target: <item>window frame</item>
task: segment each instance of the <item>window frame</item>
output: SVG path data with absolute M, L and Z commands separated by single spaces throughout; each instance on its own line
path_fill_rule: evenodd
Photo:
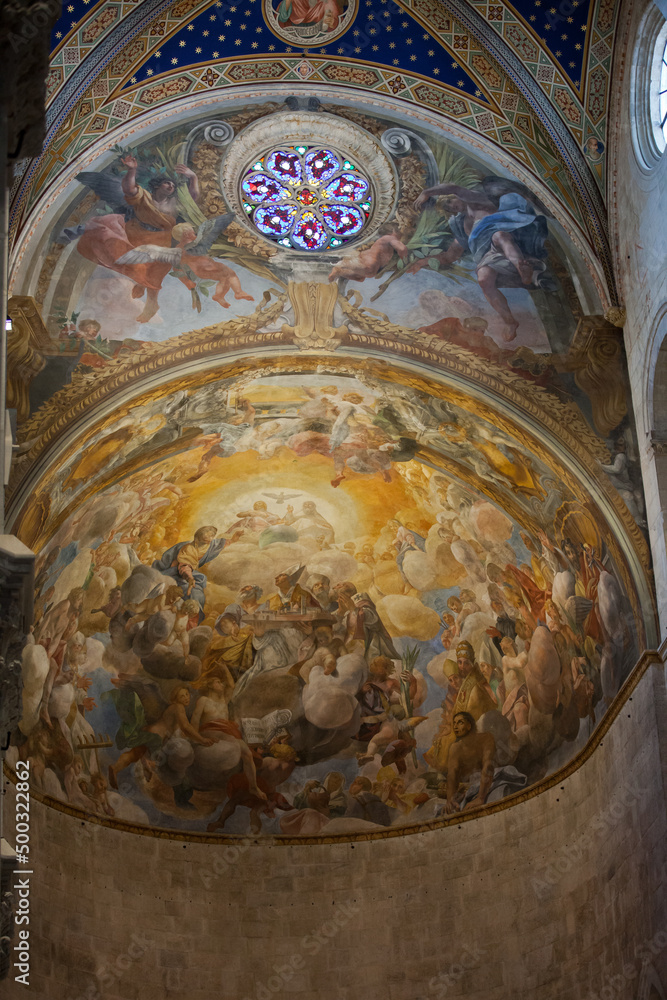
M 665 127 L 661 128 L 660 96 L 662 68 L 665 59 L 665 84 L 667 88 L 667 20 L 653 3 L 640 23 L 633 55 L 631 94 L 632 139 L 636 158 L 641 169 L 645 172 L 650 172 L 658 165 L 667 147 L 667 91 L 663 103 L 665 119 Z

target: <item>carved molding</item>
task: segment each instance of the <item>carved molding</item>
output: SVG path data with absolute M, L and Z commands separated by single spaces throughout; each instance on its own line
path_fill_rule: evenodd
M 667 455 L 667 438 L 655 435 L 655 432 L 651 432 L 650 446 L 655 456 L 663 456 Z
M 293 336 L 295 341 L 302 349 L 311 348 L 334 349 L 338 346 L 341 336 L 347 332 L 347 325 L 334 326 L 334 311 L 338 298 L 338 289 L 336 285 L 313 282 L 288 282 L 288 295 L 294 314 L 294 325 L 283 324 L 282 330 L 284 334 Z
M 26 420 L 30 414 L 29 395 L 29 387 L 32 380 L 45 366 L 44 355 L 55 353 L 52 339 L 47 330 L 36 302 L 31 296 L 14 296 L 8 301 L 7 310 L 12 323 L 12 329 L 7 336 L 7 408 L 17 410 L 18 421 Z
M 69 383 L 57 392 L 19 428 L 19 440 L 35 440 L 25 457 L 32 464 L 71 424 L 84 415 L 89 419 L 93 408 L 112 394 L 142 383 L 146 377 L 192 361 L 222 363 L 225 353 L 240 350 L 244 352 L 296 338 L 282 329 L 272 329 L 284 308 L 285 298 L 280 294 L 271 304 L 268 292 L 253 314 L 222 322 L 125 353 L 95 373 L 74 372 Z M 576 405 L 561 400 L 556 394 L 527 380 L 504 365 L 486 359 L 483 364 L 473 352 L 389 321 L 383 313 L 355 305 L 353 292 L 346 297 L 339 295 L 338 303 L 347 321 L 339 343 L 359 345 L 365 342 L 401 356 L 410 355 L 445 372 L 450 371 L 494 391 L 501 397 L 510 396 L 517 405 L 560 437 L 559 430 L 571 431 L 564 442 L 578 454 L 587 453 L 585 461 L 593 457 L 605 462 L 611 459 L 607 447 L 588 426 Z M 10 481 L 10 493 L 14 492 L 26 469 Z M 548 356 L 552 363 L 558 359 L 554 356 Z
M 154 386 L 156 375 L 166 392 L 170 377 L 179 379 L 180 388 L 221 376 L 221 368 L 235 377 L 271 364 L 263 354 L 292 343 L 302 347 L 289 324 L 280 325 L 286 302 L 286 294 L 269 290 L 253 313 L 129 351 L 96 373 L 74 372 L 70 381 L 19 427 L 19 438 L 26 442 L 25 454 L 14 461 L 8 494 L 12 527 L 31 545 L 41 545 L 47 523 L 52 532 L 62 519 L 62 512 L 49 520 L 51 502 L 43 473 L 35 480 L 33 470 L 46 458 L 46 452 L 82 418 L 92 427 L 95 408 L 108 405 L 111 396 L 122 396 L 124 404 L 134 389 L 136 406 L 149 376 Z M 336 306 L 343 312 L 344 326 L 328 346 L 383 352 L 388 362 L 391 357 L 429 367 L 435 376 L 464 383 L 470 388 L 462 393 L 462 406 L 470 408 L 473 396 L 484 395 L 492 421 L 505 422 L 506 403 L 536 430 L 531 436 L 538 455 L 541 448 L 556 463 L 562 477 L 574 491 L 581 490 L 582 477 L 595 480 L 596 488 L 620 522 L 623 532 L 645 573 L 649 573 L 650 557 L 646 539 L 624 502 L 598 465 L 611 461 L 606 442 L 588 425 L 577 405 L 528 380 L 505 364 L 480 358 L 470 350 L 393 323 L 381 312 L 361 307 L 357 293 L 349 292 L 347 296 L 339 295 Z M 626 401 L 607 389 L 613 377 L 623 379 L 621 333 L 599 316 L 582 318 L 568 356 L 542 355 L 545 362 L 590 382 L 597 396 L 593 406 L 601 424 L 616 426 L 625 414 Z M 614 540 L 610 541 L 626 586 L 633 592 L 632 573 Z M 559 452 L 575 460 L 581 472 L 578 479 L 557 456 Z M 322 363 L 304 352 L 298 364 L 302 371 Z M 225 354 L 242 352 L 244 359 L 225 364 Z M 338 357 L 340 367 L 355 366 L 349 357 Z M 307 311 L 316 307 L 312 301 L 302 306 Z M 585 349 L 591 351 L 592 363 L 586 361 Z M 552 444 L 537 444 L 540 435 Z M 638 603 L 633 609 L 642 618 Z M 295 364 L 284 357 L 281 364 Z M 67 459 L 60 454 L 59 465 Z M 181 370 L 187 363 L 188 375 Z
M 567 356 L 564 360 L 551 356 L 555 366 L 559 371 L 573 372 L 577 386 L 585 392 L 591 401 L 594 423 L 600 434 L 606 439 L 627 415 L 627 394 L 622 333 L 619 328 L 608 321 L 607 316 L 614 310 L 608 310 L 605 316 L 586 316 L 580 320 Z
M 604 317 L 607 321 L 616 327 L 623 328 L 626 321 L 626 308 L 619 306 L 613 306 L 605 311 Z
M 128 352 L 109 364 L 107 378 L 103 368 L 93 374 L 73 372 L 71 382 L 56 393 L 18 429 L 20 438 L 32 444 L 14 465 L 8 495 L 24 507 L 14 528 L 21 522 L 21 534 L 33 544 L 48 513 L 47 508 L 30 517 L 20 496 L 27 489 L 32 467 L 69 428 L 84 416 L 90 427 L 94 409 L 115 394 L 137 391 L 137 403 L 145 377 L 159 374 L 167 383 L 170 369 L 174 372 L 185 363 L 199 367 L 194 377 L 198 383 L 219 376 L 225 353 L 241 351 L 247 356 L 297 339 L 276 326 L 285 308 L 285 295 L 267 293 L 252 315 L 239 317 Z M 615 509 L 644 568 L 649 567 L 648 547 L 639 527 L 603 472 L 597 473 L 597 463 L 611 460 L 606 443 L 589 427 L 576 405 L 531 382 L 504 365 L 486 359 L 482 364 L 473 352 L 390 322 L 387 317 L 375 310 L 360 308 L 354 292 L 339 296 L 337 304 L 345 316 L 347 328 L 333 343 L 366 348 L 431 366 L 434 375 L 455 376 L 497 398 L 499 404 L 510 402 L 595 477 L 599 489 Z M 596 367 L 606 370 L 607 385 L 622 360 L 619 332 L 600 317 L 584 317 L 580 323 L 567 359 L 552 354 L 545 359 L 563 370 L 584 371 L 584 377 L 593 378 L 584 361 L 584 347 L 589 341 Z M 256 355 L 251 362 L 232 362 L 229 370 L 239 375 L 249 368 L 265 367 L 268 361 Z M 597 414 L 608 412 L 607 421 L 616 419 L 621 408 L 619 400 L 610 411 L 602 396 Z M 32 484 L 31 507 L 49 507 L 49 497 L 36 492 Z M 304 357 L 302 364 L 318 361 Z M 350 360 L 340 358 L 339 364 L 346 365 Z

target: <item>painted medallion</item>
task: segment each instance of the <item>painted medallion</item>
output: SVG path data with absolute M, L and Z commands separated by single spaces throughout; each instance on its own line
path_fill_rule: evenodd
M 265 20 L 269 27 L 278 37 L 289 44 L 305 47 L 323 46 L 336 40 L 349 28 L 356 15 L 357 9 L 357 0 L 264 0 L 263 11 Z

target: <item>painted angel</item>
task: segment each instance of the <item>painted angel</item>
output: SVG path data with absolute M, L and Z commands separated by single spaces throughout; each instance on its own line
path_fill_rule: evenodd
M 253 297 L 242 290 L 239 279 L 233 270 L 207 254 L 219 235 L 234 218 L 233 212 L 203 222 L 195 234 L 195 228 L 189 223 L 182 223 L 172 228 L 171 235 L 177 244 L 173 248 L 148 243 L 127 252 L 117 259 L 116 263 L 125 266 L 143 266 L 157 263 L 166 264 L 175 269 L 180 280 L 193 291 L 193 308 L 202 309 L 195 293 L 197 283 L 191 276 L 214 281 L 216 286 L 212 299 L 226 309 L 231 304 L 226 301 L 226 294 L 231 290 L 235 298 L 254 301 Z
M 403 242 L 394 234 L 387 234 L 380 237 L 372 244 L 361 250 L 351 250 L 333 267 L 329 275 L 329 282 L 342 278 L 360 281 L 377 276 L 380 271 L 389 263 L 395 253 L 403 260 L 407 259 L 408 251 Z
M 176 177 L 172 178 L 164 174 L 152 179 L 146 189 L 138 184 L 136 179 L 138 163 L 135 157 L 129 154 L 121 158 L 121 163 L 128 169 L 122 178 L 109 171 L 99 173 L 90 171 L 79 173 L 76 179 L 93 191 L 100 200 L 111 207 L 111 213 L 94 217 L 76 229 L 64 231 L 60 237 L 70 241 L 78 238 L 77 249 L 82 256 L 93 262 L 125 275 L 135 282 L 131 297 L 140 298 L 146 293 L 145 308 L 137 319 L 145 323 L 158 312 L 158 294 L 171 267 L 169 263 L 149 258 L 139 263 L 119 263 L 119 259 L 135 247 L 149 244 L 166 248 L 170 247 L 172 230 L 179 220 L 179 201 L 177 195 L 177 181 L 184 181 L 192 198 L 196 201 L 200 194 L 197 175 L 183 163 L 175 166 Z

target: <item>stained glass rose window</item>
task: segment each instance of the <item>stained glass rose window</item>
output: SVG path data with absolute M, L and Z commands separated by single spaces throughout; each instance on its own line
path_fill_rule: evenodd
M 319 146 L 287 145 L 270 151 L 246 170 L 241 183 L 241 195 L 244 210 L 260 233 L 283 246 L 304 251 L 317 251 L 339 247 L 360 234 L 371 214 L 372 198 L 370 182 L 352 162 L 339 152 Z

